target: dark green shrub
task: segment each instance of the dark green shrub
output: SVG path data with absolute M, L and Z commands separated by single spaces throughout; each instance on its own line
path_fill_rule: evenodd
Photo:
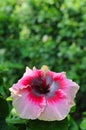
M 9 96 L 9 92 L 8 89 L 14 82 L 16 82 L 19 77 L 21 77 L 24 71 L 26 66 L 32 67 L 35 66 L 39 68 L 44 64 L 48 65 L 53 71 L 65 71 L 67 72 L 67 76 L 71 78 L 77 82 L 80 86 L 80 90 L 77 97 L 77 110 L 75 114 L 74 115 L 75 118 L 80 117 L 81 119 L 82 112 L 86 110 L 85 98 L 86 88 L 86 72 L 85 74 L 86 68 L 86 24 L 86 0 L 80 1 L 82 0 L 70 0 L 72 1 L 64 0 L 57 0 L 59 1 L 53 0 L 17 0 L 19 1 L 11 0 L 5 0 L 0 2 L 0 74 L 2 75 L 0 81 L 1 85 L 0 92 L 5 97 Z

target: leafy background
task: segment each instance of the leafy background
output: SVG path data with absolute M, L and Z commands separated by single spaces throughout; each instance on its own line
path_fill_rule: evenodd
M 86 0 L 47 0 L 4 0 L 0 2 L 0 130 L 18 130 L 29 129 L 27 125 L 28 124 L 25 120 L 21 120 L 15 112 L 12 106 L 9 89 L 12 85 L 14 83 L 21 77 L 25 70 L 25 66 L 29 66 L 31 69 L 34 65 L 38 68 L 45 64 L 49 66 L 51 70 L 58 72 L 62 71 L 66 71 L 68 77 L 72 79 L 80 85 L 80 89 L 77 95 L 75 102 L 76 102 L 76 106 L 72 109 L 70 113 L 71 117 L 68 115 L 69 125 L 69 130 L 86 130 Z

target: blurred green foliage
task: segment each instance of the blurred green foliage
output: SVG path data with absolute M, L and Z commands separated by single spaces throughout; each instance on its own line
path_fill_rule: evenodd
M 4 1 L 0 1 L 0 76 L 0 94 L 5 98 L 7 98 L 10 94 L 8 88 L 11 87 L 13 83 L 17 81 L 22 75 L 25 70 L 25 67 L 28 66 L 31 68 L 35 66 L 39 68 L 43 65 L 45 64 L 49 66 L 51 70 L 59 72 L 61 71 L 65 71 L 67 72 L 67 76 L 75 81 L 80 85 L 80 89 L 76 100 L 76 110 L 75 112 L 71 114 L 74 121 L 72 121 L 75 126 L 76 121 L 82 124 L 77 128 L 83 130 L 82 126 L 84 121 L 83 120 L 83 115 L 82 113 L 86 111 L 86 94 L 85 96 L 86 90 L 86 0 L 50 0 L 16 0 L 18 1 L 12 0 L 2 0 Z M 11 110 L 12 105 L 8 103 Z M 85 130 L 86 130 L 86 124 L 85 126 Z M 26 128 L 23 125 L 24 129 Z M 13 125 L 12 128 L 14 127 Z

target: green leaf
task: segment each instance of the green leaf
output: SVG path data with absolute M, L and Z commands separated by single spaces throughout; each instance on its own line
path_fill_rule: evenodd
M 30 130 L 68 130 L 68 121 L 66 118 L 65 120 L 59 121 L 46 121 L 34 120 L 30 120 L 29 123 Z
M 75 121 L 71 118 L 70 123 L 69 130 L 79 130 L 77 125 Z
M 6 118 L 6 122 L 9 124 L 25 124 L 26 122 L 26 120 L 24 119 L 19 118 L 19 117 L 16 112 L 14 108 L 13 108 L 10 112 L 9 116 Z
M 83 119 L 80 125 L 81 130 L 86 130 L 86 118 L 83 118 Z
M 0 118 L 0 130 L 7 130 L 7 125 L 5 121 L 5 119 Z
M 0 97 L 0 117 L 4 118 L 8 115 L 9 111 L 8 104 L 6 100 L 1 96 Z
M 7 124 L 5 120 L 5 118 L 9 113 L 8 104 L 6 100 L 1 96 L 0 97 L 0 130 L 9 130 Z
M 6 122 L 9 124 L 13 125 L 14 124 L 26 124 L 26 120 L 20 118 L 17 114 L 15 109 L 13 107 L 12 110 L 11 109 L 9 116 L 6 118 Z
M 8 125 L 6 130 L 18 130 L 17 127 L 16 127 L 12 125 Z
M 10 125 L 6 123 L 5 119 L 1 119 L 0 117 L 0 130 L 18 130 L 14 125 Z
M 72 107 L 70 113 L 71 113 L 75 112 L 76 108 L 76 105 Z
M 10 96 L 5 99 L 9 102 L 12 101 L 12 97 Z

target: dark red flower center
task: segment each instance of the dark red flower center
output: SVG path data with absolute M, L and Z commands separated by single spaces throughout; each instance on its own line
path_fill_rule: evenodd
M 40 94 L 45 94 L 49 92 L 49 84 L 46 83 L 46 80 L 44 76 L 38 76 L 40 77 L 35 77 L 31 80 L 31 84 L 30 84 L 32 89 L 36 92 Z

